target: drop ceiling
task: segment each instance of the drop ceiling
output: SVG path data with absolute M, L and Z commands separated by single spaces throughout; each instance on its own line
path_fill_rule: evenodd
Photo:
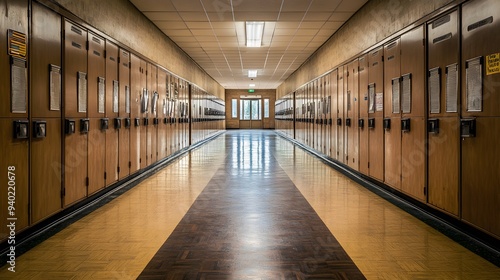
M 212 77 L 226 89 L 248 89 L 252 83 L 255 89 L 275 89 L 311 55 L 357 11 L 369 0 L 130 0 L 137 8 L 182 49 Z M 265 21 L 262 48 L 249 48 L 245 46 L 245 21 Z M 248 70 L 258 70 L 258 77 L 248 78 Z

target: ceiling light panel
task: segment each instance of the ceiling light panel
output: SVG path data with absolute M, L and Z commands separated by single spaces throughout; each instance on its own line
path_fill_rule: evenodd
M 248 21 L 247 23 L 246 21 L 246 46 L 249 47 L 261 47 L 262 43 L 262 39 L 264 28 L 264 22 L 252 22 Z

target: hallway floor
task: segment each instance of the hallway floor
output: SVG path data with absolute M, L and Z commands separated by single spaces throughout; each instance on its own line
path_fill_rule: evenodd
M 434 229 L 349 179 L 298 147 L 276 135 L 273 131 L 243 130 L 230 131 L 185 155 L 135 187 L 54 235 L 17 259 L 15 273 L 7 271 L 7 265 L 0 268 L 0 279 L 307 279 L 453 279 L 500 279 L 500 269 L 454 242 Z

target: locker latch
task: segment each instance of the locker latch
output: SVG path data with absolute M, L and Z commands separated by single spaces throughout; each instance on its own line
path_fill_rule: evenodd
M 368 121 L 368 128 L 372 128 L 371 129 L 375 128 L 375 118 L 369 118 Z
M 46 136 L 46 121 L 33 121 L 33 137 L 36 138 L 45 138 Z
M 107 118 L 102 118 L 101 121 L 101 130 L 107 130 L 109 127 L 109 119 Z
M 131 119 L 129 118 L 124 118 L 125 128 L 130 128 L 131 126 Z
M 402 132 L 410 132 L 411 128 L 411 123 L 409 118 L 405 118 L 407 119 L 402 119 L 401 122 L 401 128 Z
M 428 132 L 431 133 L 438 134 L 439 132 L 439 119 L 430 119 L 429 118 L 427 128 L 428 126 Z
M 345 122 L 345 123 L 347 127 L 351 127 L 351 118 L 347 118 Z
M 65 133 L 68 135 L 75 133 L 76 128 L 76 124 L 74 120 L 70 119 L 65 119 Z
M 362 130 L 364 127 L 364 119 L 359 119 L 358 121 L 358 125 Z
M 87 118 L 83 119 L 80 119 L 80 132 L 86 134 L 84 133 L 88 133 L 90 128 L 90 123 L 89 119 L 85 119 Z
M 136 127 L 140 126 L 140 118 L 135 118 L 134 121 L 134 123 Z
M 121 129 L 121 119 L 119 118 L 115 118 L 114 121 L 114 125 L 115 129 Z
M 27 120 L 16 120 L 13 122 L 14 138 L 17 139 L 25 139 L 29 138 L 29 132 L 28 128 L 29 126 L 29 121 Z
M 149 119 L 148 118 L 144 118 L 143 120 L 144 126 L 148 126 L 149 124 Z
M 461 137 L 475 137 L 476 135 L 476 120 L 474 119 L 461 119 Z
M 387 118 L 386 117 L 383 121 L 383 126 L 384 130 L 390 130 L 391 128 L 391 119 Z
M 338 126 L 342 126 L 342 118 L 337 118 L 337 124 Z

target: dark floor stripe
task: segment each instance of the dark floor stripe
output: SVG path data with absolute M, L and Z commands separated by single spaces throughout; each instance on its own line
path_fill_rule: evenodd
M 365 279 L 361 273 L 322 221 L 272 156 L 270 149 L 274 149 L 276 135 L 266 132 L 258 131 L 242 133 L 227 133 L 225 142 L 229 155 L 224 166 L 220 168 L 173 232 L 137 279 Z

